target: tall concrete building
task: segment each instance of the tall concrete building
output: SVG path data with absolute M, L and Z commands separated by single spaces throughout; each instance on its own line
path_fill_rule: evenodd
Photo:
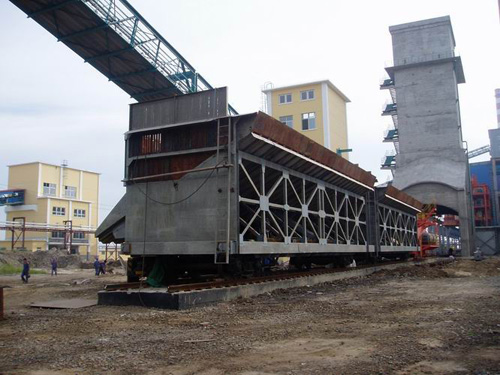
M 348 154 L 340 152 L 348 149 L 348 140 L 346 106 L 350 101 L 343 93 L 328 80 L 319 81 L 281 87 L 264 89 L 263 93 L 267 96 L 267 114 L 277 119 L 334 152 L 338 151 L 344 157 L 348 159 Z
M 396 154 L 390 162 L 394 177 L 393 185 L 423 202 L 437 204 L 439 214 L 458 214 L 460 222 L 462 254 L 469 255 L 474 247 L 472 213 L 468 159 L 463 144 L 457 84 L 466 82 L 460 57 L 454 55 L 455 41 L 449 16 L 436 18 L 393 26 L 389 28 L 392 37 L 394 66 L 386 68 L 390 78 L 383 83 L 382 88 L 390 89 L 394 102 L 386 107 L 384 114 L 391 114 L 395 120 L 395 128 L 390 137 L 396 142 Z
M 60 166 L 37 162 L 9 166 L 8 190 L 0 191 L 0 206 L 5 206 L 7 222 L 11 222 L 21 218 L 31 230 L 25 232 L 24 248 L 33 251 L 54 248 L 63 248 L 65 237 L 64 227 L 66 222 L 70 221 L 72 225 L 72 239 L 65 242 L 72 243 L 71 252 L 82 254 L 96 254 L 97 248 L 97 240 L 91 230 L 97 228 L 98 218 L 99 173 L 70 168 L 64 165 Z M 7 230 L 6 241 L 0 241 L 0 248 L 11 248 L 12 235 L 19 236 Z M 16 247 L 22 244 L 18 241 Z

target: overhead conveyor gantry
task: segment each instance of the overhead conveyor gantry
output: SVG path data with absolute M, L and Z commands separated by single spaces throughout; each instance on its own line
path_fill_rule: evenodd
M 161 99 L 179 95 L 208 90 L 213 88 L 175 48 L 139 14 L 127 0 L 10 0 L 18 7 L 63 43 L 132 97 L 139 102 Z M 229 111 L 232 115 L 237 113 L 229 104 Z

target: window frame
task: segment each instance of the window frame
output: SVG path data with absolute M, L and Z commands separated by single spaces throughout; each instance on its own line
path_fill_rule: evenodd
M 279 94 L 278 97 L 278 101 L 279 105 L 282 105 L 291 104 L 293 101 L 292 93 L 286 93 L 284 94 Z M 281 102 L 281 98 L 284 97 L 285 99 L 285 101 L 283 102 Z M 288 96 L 290 97 L 290 101 L 287 101 Z
M 280 116 L 278 120 L 290 128 L 294 129 L 293 128 L 293 115 L 287 115 L 285 116 Z M 281 119 L 288 118 L 290 119 L 290 124 L 287 122 Z
M 64 188 L 64 196 L 67 198 L 72 198 L 76 199 L 77 195 L 77 188 L 73 186 L 69 186 L 65 185 Z M 70 191 L 74 192 L 74 195 L 72 195 L 68 194 L 68 191 Z
M 65 233 L 67 232 L 63 231 L 52 231 L 51 234 L 51 238 L 59 238 L 64 239 L 65 237 Z
M 306 90 L 300 91 L 300 100 L 303 101 L 310 101 L 315 99 L 315 90 L 313 89 L 310 89 Z M 304 93 L 306 94 L 306 98 L 304 99 L 302 98 L 302 94 Z M 309 97 L 309 94 L 312 93 L 312 97 Z
M 53 206 L 52 209 L 52 215 L 57 216 L 66 216 L 66 209 L 65 207 Z
M 57 192 L 57 185 L 53 183 L 43 182 L 43 195 L 46 196 L 56 196 Z M 53 193 L 50 192 L 53 190 Z
M 73 232 L 73 239 L 86 239 L 85 234 L 85 232 Z
M 316 130 L 317 129 L 316 118 L 316 112 L 305 112 L 307 113 L 302 113 L 301 118 L 301 130 L 304 131 Z M 314 127 L 310 127 L 310 124 L 311 120 L 314 120 Z M 307 127 L 305 130 L 304 126 L 304 123 L 305 119 L 307 122 Z M 307 118 L 304 118 L 305 115 L 307 115 Z
M 73 217 L 78 218 L 85 218 L 86 216 L 86 210 L 84 209 L 74 209 Z

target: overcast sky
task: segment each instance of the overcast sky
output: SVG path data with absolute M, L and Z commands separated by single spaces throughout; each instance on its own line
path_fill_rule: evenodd
M 384 131 L 391 122 L 389 117 L 380 117 L 383 105 L 389 98 L 389 92 L 379 90 L 379 84 L 392 58 L 392 48 L 388 26 L 446 15 L 451 16 L 458 52 L 462 58 L 467 83 L 459 85 L 464 138 L 472 149 L 488 143 L 487 129 L 496 127 L 494 89 L 500 87 L 500 52 L 499 13 L 497 0 L 421 0 L 417 1 L 399 0 L 311 0 L 305 1 L 283 0 L 251 0 L 245 1 L 223 0 L 128 0 L 213 86 L 229 86 L 230 103 L 241 113 L 258 111 L 261 106 L 261 87 L 267 80 L 278 86 L 328 78 L 351 99 L 348 109 L 349 142 L 353 150 L 351 161 L 372 172 L 383 183 L 389 174 L 379 169 L 381 157 L 393 146 L 381 142 Z M 101 221 L 125 192 L 122 186 L 124 145 L 123 136 L 128 124 L 128 105 L 134 101 L 126 94 L 64 45 L 8 1 L 1 1 L 0 43 L 2 47 L 0 62 L 0 190 L 7 187 L 7 165 L 35 161 L 59 164 L 66 159 L 71 167 L 101 172 L 99 221 Z M 6 217 L 0 211 L 0 221 Z

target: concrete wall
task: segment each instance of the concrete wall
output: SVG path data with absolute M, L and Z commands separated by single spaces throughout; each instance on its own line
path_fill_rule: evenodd
M 397 96 L 397 107 L 400 145 L 401 153 L 424 152 L 432 152 L 436 150 L 445 148 L 458 149 L 462 148 L 459 127 L 459 113 L 457 109 L 457 103 L 458 97 L 456 88 L 454 67 L 452 62 L 421 66 L 395 71 L 395 85 Z
M 347 113 L 345 100 L 342 98 L 326 84 L 328 91 L 328 113 L 330 120 L 329 122 L 330 126 L 330 149 L 334 151 L 338 148 L 343 149 L 349 148 L 348 143 Z M 349 160 L 349 153 L 343 153 L 342 156 L 348 160 Z
M 440 58 L 449 57 L 453 55 L 455 43 L 449 15 L 437 18 L 419 21 L 389 27 L 392 37 L 394 65 L 402 65 Z

